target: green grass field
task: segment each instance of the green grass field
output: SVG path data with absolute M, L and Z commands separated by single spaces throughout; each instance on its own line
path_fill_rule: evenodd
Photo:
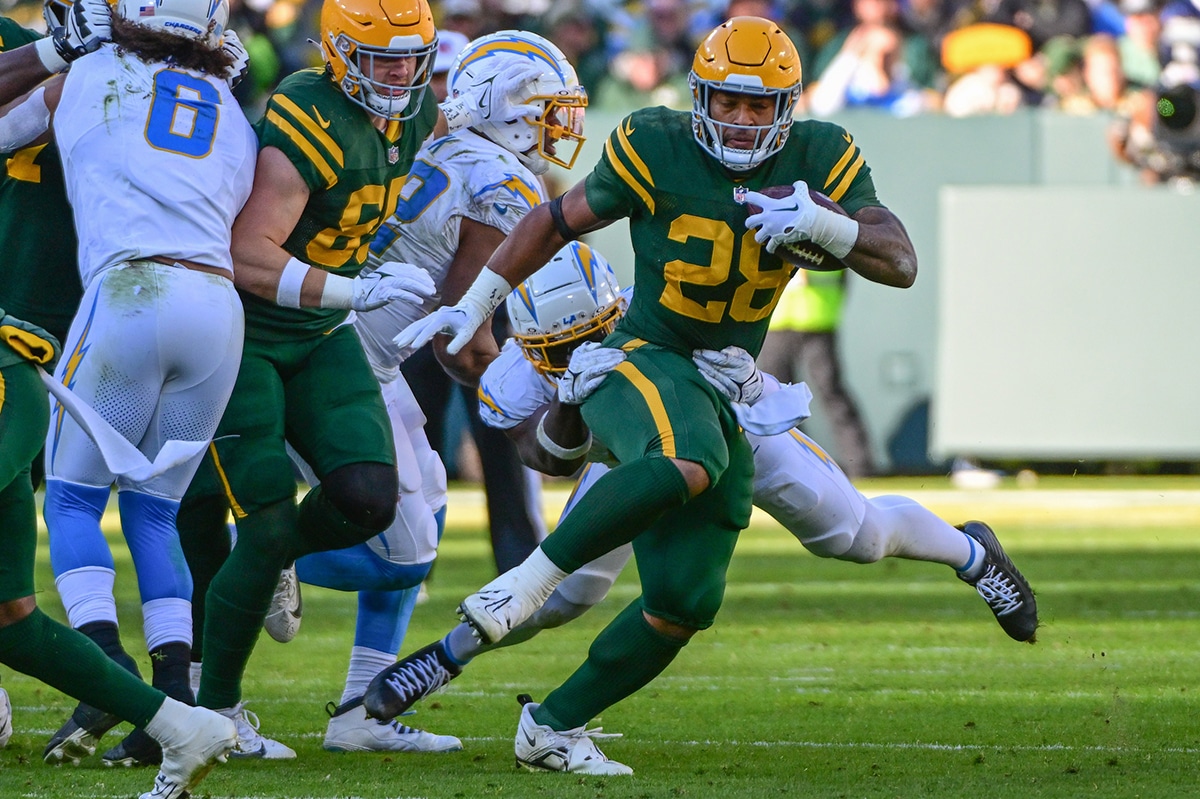
M 715 628 L 696 638 L 662 677 L 594 722 L 625 736 L 605 743 L 605 752 L 636 769 L 633 778 L 582 778 L 517 771 L 511 753 L 520 692 L 541 698 L 579 664 L 593 635 L 637 592 L 635 575 L 624 574 L 608 601 L 577 623 L 483 658 L 406 722 L 463 738 L 465 751 L 446 755 L 333 754 L 322 751 L 326 702 L 340 697 L 354 620 L 353 596 L 306 587 L 303 630 L 295 642 L 280 646 L 263 635 L 247 676 L 246 697 L 266 732 L 296 748 L 300 759 L 288 762 L 235 762 L 215 770 L 194 796 L 392 799 L 412 797 L 806 797 L 1179 797 L 1200 794 L 1200 619 L 1200 478 L 1043 479 L 1035 490 L 951 491 L 944 479 L 868 481 L 865 493 L 908 493 L 951 521 L 988 520 L 1037 591 L 1043 624 L 1037 646 L 1014 643 L 1002 633 L 984 604 L 945 567 L 892 560 L 865 567 L 812 557 L 767 517 L 757 515 L 734 557 L 724 608 Z M 149 788 L 153 771 L 103 769 L 97 757 L 77 768 L 45 766 L 40 757 L 45 741 L 74 706 L 66 697 L 5 668 L 0 673 L 15 705 L 15 736 L 0 756 L 0 797 L 129 797 Z M 419 606 L 404 652 L 434 640 L 453 624 L 455 603 L 492 576 L 478 492 L 454 491 L 448 528 L 426 605 Z M 132 654 L 144 650 L 132 567 L 118 544 L 118 589 L 125 644 Z M 40 603 L 58 619 L 62 612 L 45 557 L 39 567 Z M 546 495 L 551 509 L 565 498 L 558 485 Z

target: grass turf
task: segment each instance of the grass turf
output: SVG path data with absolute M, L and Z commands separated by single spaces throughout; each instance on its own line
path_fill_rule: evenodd
M 322 751 L 326 702 L 340 697 L 356 609 L 351 595 L 305 587 L 304 625 L 297 641 L 280 646 L 263 635 L 247 674 L 245 695 L 267 734 L 296 748 L 298 761 L 234 762 L 218 769 L 196 790 L 195 797 L 631 797 L 947 797 L 1017 795 L 1024 797 L 1174 797 L 1194 794 L 1200 753 L 1195 633 L 1200 592 L 1200 479 L 1063 479 L 1028 490 L 952 492 L 943 480 L 881 480 L 864 483 L 865 492 L 910 494 L 949 520 L 987 519 L 1038 592 L 1043 624 L 1035 647 L 1005 638 L 983 603 L 944 566 L 892 560 L 865 567 L 811 557 L 765 516 L 756 515 L 733 560 L 724 608 L 716 626 L 695 640 L 659 679 L 594 722 L 626 737 L 601 743 L 607 754 L 634 767 L 635 777 L 598 779 L 524 773 L 513 768 L 512 747 L 520 691 L 543 697 L 580 663 L 592 636 L 638 592 L 630 569 L 608 600 L 575 624 L 474 662 L 465 674 L 404 722 L 463 738 L 465 751 L 444 755 L 333 754 Z M 74 705 L 63 695 L 3 667 L 0 672 L 15 704 L 15 736 L 0 756 L 0 797 L 128 797 L 149 788 L 153 771 L 102 768 L 98 755 L 77 768 L 45 766 L 39 758 L 45 742 Z M 456 601 L 492 576 L 478 493 L 464 489 L 452 495 L 449 525 L 426 605 L 419 606 L 404 652 L 434 640 L 453 624 Z M 126 648 L 145 664 L 132 566 L 115 535 L 120 611 Z M 58 619 L 63 613 L 45 559 L 39 564 L 40 604 Z M 124 726 L 105 737 L 102 747 L 115 745 Z M 551 508 L 564 498 L 556 489 L 546 497 Z

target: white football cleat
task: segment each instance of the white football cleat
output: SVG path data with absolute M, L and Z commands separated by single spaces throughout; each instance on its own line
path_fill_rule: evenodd
M 10 697 L 5 689 L 0 688 L 0 748 L 5 747 L 11 738 L 13 733 L 12 716 L 12 709 Z
M 535 549 L 526 561 L 498 576 L 478 591 L 470 595 L 461 602 L 458 609 L 461 619 L 471 627 L 478 639 L 484 644 L 495 644 L 530 617 L 543 605 L 566 574 L 553 565 L 542 553 L 540 549 Z M 552 573 L 548 575 L 540 568 L 541 564 L 547 564 Z
M 201 707 L 189 708 L 186 720 L 170 742 L 163 741 L 163 761 L 152 790 L 141 795 L 140 799 L 184 799 L 218 762 L 225 762 L 237 740 L 236 724 L 218 713 Z
M 588 730 L 584 726 L 564 731 L 556 731 L 547 726 L 538 724 L 533 718 L 532 713 L 540 704 L 529 701 L 524 701 L 515 742 L 516 761 L 518 765 L 534 771 L 556 771 L 590 775 L 611 776 L 633 775 L 633 771 L 630 767 L 610 759 L 599 750 L 593 739 L 620 737 L 620 734 L 606 734 L 599 728 Z M 528 700 L 528 696 L 522 695 L 518 700 Z
M 243 702 L 232 707 L 215 711 L 236 724 L 237 743 L 228 756 L 239 759 L 296 759 L 296 752 L 281 742 L 262 736 L 259 732 L 260 722 L 256 714 L 246 709 Z
M 431 733 L 405 726 L 394 720 L 378 721 L 367 717 L 365 709 L 359 700 L 335 708 L 331 702 L 327 708 L 331 715 L 323 745 L 324 750 L 335 752 L 373 751 L 415 753 L 440 753 L 462 750 L 462 742 L 456 737 Z
M 300 628 L 302 613 L 302 599 L 300 586 L 294 562 L 282 570 L 266 616 L 264 620 L 264 629 L 273 640 L 282 643 L 288 643 L 296 637 Z

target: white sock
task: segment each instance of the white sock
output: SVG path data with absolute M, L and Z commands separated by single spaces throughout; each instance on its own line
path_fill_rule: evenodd
M 152 651 L 163 644 L 181 641 L 190 647 L 193 643 L 191 605 L 191 601 L 180 598 L 168 597 L 147 602 L 142 605 L 144 624 L 144 633 L 148 651 Z
M 547 598 L 553 591 L 569 574 L 554 564 L 539 546 L 519 565 L 513 569 L 518 582 L 531 588 L 531 592 Z
M 975 539 L 970 536 L 963 533 L 963 537 L 967 539 L 971 548 L 971 555 L 967 562 L 961 567 L 956 569 L 958 573 L 969 579 L 973 579 L 979 576 L 982 572 L 984 567 L 986 552 L 983 546 Z
M 368 685 L 375 676 L 396 662 L 396 654 L 364 647 L 354 646 L 352 649 L 346 682 L 340 702 L 342 704 L 363 696 Z
M 164 703 L 145 727 L 145 732 L 165 748 L 175 745 L 183 735 L 187 732 L 191 718 L 192 708 L 185 704 L 166 696 Z

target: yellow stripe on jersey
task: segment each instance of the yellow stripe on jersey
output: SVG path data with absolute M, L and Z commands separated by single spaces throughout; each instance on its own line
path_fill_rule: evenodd
M 660 394 L 656 386 L 635 366 L 627 360 L 617 366 L 615 371 L 623 375 L 640 392 L 653 419 L 660 438 L 663 455 L 667 457 L 676 457 L 675 436 Z
M 309 132 L 316 143 L 321 145 L 333 159 L 339 167 L 344 166 L 344 154 L 342 149 L 326 131 L 329 123 L 315 120 L 292 100 L 284 95 L 277 95 L 275 99 L 276 103 Z
M 248 515 L 236 500 L 233 493 L 225 471 L 220 461 L 215 444 L 210 442 L 209 449 L 218 475 L 235 518 L 246 518 Z
M 634 338 L 619 347 L 623 352 L 630 352 L 646 344 L 646 341 L 638 338 Z
M 863 157 L 860 153 L 857 158 L 844 175 L 839 183 L 829 194 L 830 198 L 836 202 L 845 194 L 865 162 Z
M 852 140 L 847 137 L 848 147 L 836 164 L 833 166 L 824 182 L 823 189 L 830 198 L 837 200 L 833 196 L 829 188 L 850 162 L 859 149 L 853 144 Z
M 4 376 L 2 372 L 0 372 L 0 413 L 2 413 L 5 401 L 6 391 L 6 384 Z
M 267 112 L 267 120 L 293 141 L 296 145 L 308 158 L 325 180 L 326 188 L 332 187 L 337 181 L 337 176 L 333 169 L 312 143 L 297 129 L 293 125 L 272 109 Z
M 605 143 L 605 152 L 611 165 L 618 175 L 641 199 L 651 213 L 655 211 L 655 202 L 647 190 L 629 170 L 617 156 L 610 137 Z M 644 164 L 633 154 L 632 159 L 636 159 L 636 164 L 640 165 L 641 169 L 645 168 Z M 625 152 L 632 153 L 631 149 Z M 653 188 L 653 182 L 649 183 Z M 629 144 L 626 139 L 625 144 Z

